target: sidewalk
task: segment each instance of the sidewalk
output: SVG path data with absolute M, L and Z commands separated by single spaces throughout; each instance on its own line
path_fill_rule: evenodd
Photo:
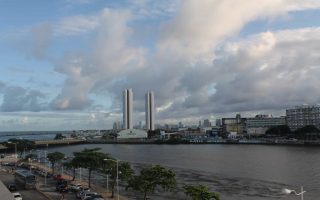
M 38 184 L 39 190 L 40 190 L 52 198 L 52 200 L 60 200 L 61 196 L 59 193 L 55 192 L 55 182 L 51 176 L 51 178 L 47 178 L 47 185 L 44 185 L 44 178 L 38 179 L 42 181 Z M 100 194 L 106 199 L 117 199 L 116 189 L 115 191 L 114 198 L 110 198 L 111 194 L 111 192 L 106 193 L 106 188 L 95 184 L 92 181 L 91 184 L 91 190 Z M 83 185 L 84 186 L 88 187 L 88 182 L 83 180 L 81 181 L 78 180 L 72 181 L 73 177 L 72 176 L 65 173 L 63 174 L 63 178 L 69 181 L 71 182 L 69 183 L 79 183 Z M 33 166 L 47 171 L 49 172 L 53 171 L 49 167 L 45 166 L 40 163 L 29 163 Z M 119 198 L 121 200 L 127 200 L 127 198 L 120 195 Z M 60 195 L 58 199 L 56 195 Z M 69 195 L 64 195 L 67 196 L 71 196 Z M 67 197 L 63 198 L 66 199 L 66 198 Z M 53 187 L 52 185 L 53 183 Z

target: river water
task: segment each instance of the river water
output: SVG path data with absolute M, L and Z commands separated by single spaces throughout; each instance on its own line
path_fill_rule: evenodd
M 320 199 L 320 148 L 313 147 L 278 146 L 256 145 L 222 145 L 218 144 L 210 145 L 152 145 L 99 144 L 79 145 L 49 148 L 49 152 L 60 151 L 68 155 L 72 155 L 72 152 L 80 151 L 86 148 L 91 148 L 100 147 L 104 153 L 108 153 L 121 160 L 143 164 L 158 164 L 170 167 L 177 171 L 178 181 L 180 184 L 189 183 L 202 183 L 207 185 L 215 191 L 219 192 L 223 199 L 263 200 L 270 199 L 299 199 L 299 197 L 282 195 L 280 191 L 284 187 L 299 190 L 302 185 L 306 191 L 305 199 L 313 200 Z

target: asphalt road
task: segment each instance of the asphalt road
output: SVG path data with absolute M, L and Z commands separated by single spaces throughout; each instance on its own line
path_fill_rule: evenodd
M 46 179 L 46 180 L 42 177 L 38 175 L 36 175 L 38 188 L 43 192 L 49 196 L 54 200 L 60 200 L 62 194 L 58 193 L 55 188 L 56 182 L 52 177 Z M 18 188 L 17 192 L 18 192 L 22 195 L 23 199 L 24 200 L 47 200 L 49 199 L 36 190 L 27 190 L 22 188 L 17 185 Z M 14 183 L 14 175 L 7 172 L 1 171 L 4 170 L 9 171 L 11 167 L 7 166 L 2 166 L 2 170 L 0 170 L 0 179 L 6 186 Z M 64 192 L 64 200 L 80 200 L 76 198 L 75 193 L 70 192 L 66 192 L 65 194 Z M 1 195 L 0 198 L 1 200 Z
M 47 198 L 37 191 L 35 190 L 26 190 L 18 187 L 17 190 L 18 188 L 17 192 L 19 192 L 22 196 L 23 200 L 47 200 Z M 9 184 L 14 183 L 14 177 L 13 175 L 6 172 L 0 171 L 0 180 L 7 186 Z

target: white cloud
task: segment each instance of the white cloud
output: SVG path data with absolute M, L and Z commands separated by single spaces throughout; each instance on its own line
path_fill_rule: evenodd
M 219 78 L 216 87 L 217 91 L 212 97 L 211 102 L 218 106 L 214 110 L 222 113 L 224 107 L 231 111 L 272 109 L 283 108 L 294 105 L 305 103 L 320 103 L 319 92 L 316 86 L 318 82 L 317 78 L 320 74 L 320 68 L 319 64 L 320 54 L 318 53 L 320 46 L 319 44 L 320 28 L 305 28 L 307 29 L 289 30 L 278 31 L 273 33 L 268 32 L 277 42 L 272 45 L 272 48 L 267 51 L 263 48 L 254 48 L 265 44 L 265 33 L 262 33 L 246 40 L 232 45 L 237 47 L 238 50 L 225 59 L 215 60 L 215 72 L 219 74 Z M 228 50 L 222 54 L 230 55 Z M 252 54 L 252 48 L 255 49 L 255 54 Z M 262 71 L 260 66 L 264 66 Z
M 55 34 L 59 36 L 62 35 L 77 35 L 89 32 L 95 30 L 100 25 L 98 16 L 94 15 L 90 16 L 84 15 L 79 15 L 77 16 L 73 16 L 64 18 L 59 22 L 55 25 L 54 30 Z
M 29 120 L 27 116 L 25 116 L 21 118 L 21 123 L 24 124 L 28 124 Z
M 136 22 L 143 17 L 147 20 L 152 12 L 164 13 L 165 5 L 151 11 L 145 9 L 153 3 L 146 1 L 131 3 L 135 10 L 107 8 L 96 14 L 87 16 L 81 15 L 65 18 L 53 25 L 53 31 L 56 35 L 63 36 L 76 35 L 95 31 L 94 37 L 86 50 L 66 53 L 62 59 L 55 66 L 56 72 L 66 75 L 66 80 L 60 93 L 52 102 L 52 108 L 62 110 L 73 110 L 90 109 L 94 101 L 89 98 L 90 94 L 99 95 L 113 100 L 113 106 L 118 108 L 108 108 L 119 112 L 121 103 L 121 91 L 128 86 L 134 89 L 135 109 L 140 115 L 144 108 L 144 93 L 152 88 L 155 92 L 158 113 L 157 118 L 163 120 L 184 119 L 188 121 L 204 116 L 210 116 L 214 113 L 263 110 L 283 108 L 288 105 L 319 101 L 314 95 L 306 95 L 307 90 L 319 94 L 313 85 L 317 85 L 319 50 L 319 29 L 311 28 L 292 30 L 284 30 L 276 32 L 269 31 L 232 42 L 226 42 L 228 38 L 235 36 L 247 23 L 261 18 L 273 20 L 286 15 L 290 11 L 319 8 L 320 2 L 309 0 L 304 1 L 296 0 L 270 0 L 266 1 L 246 0 L 240 3 L 236 0 L 206 0 L 198 1 L 188 0 L 177 1 L 174 5 L 181 5 L 178 10 L 174 7 L 168 16 L 172 17 L 157 27 L 150 35 L 156 35 L 160 37 L 148 44 L 136 44 Z M 103 116 L 94 114 L 95 118 L 89 115 L 93 121 L 102 122 Z M 119 118 L 118 113 L 112 113 L 111 119 Z M 81 37 L 75 37 L 81 42 Z M 140 10 L 137 5 L 142 5 Z

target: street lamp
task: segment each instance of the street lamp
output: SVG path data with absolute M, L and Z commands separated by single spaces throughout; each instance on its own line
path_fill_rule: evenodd
M 303 195 L 306 191 L 303 190 L 303 186 L 301 186 L 301 191 L 302 192 L 298 193 L 294 190 L 291 190 L 286 188 L 282 189 L 282 193 L 285 194 L 294 194 L 298 196 L 301 196 L 301 200 L 305 199 L 303 197 Z
M 15 146 L 15 167 L 16 169 L 17 161 L 17 157 L 18 159 L 17 152 L 17 143 L 16 143 L 9 141 L 8 144 L 14 144 Z
M 45 178 L 44 176 L 45 180 L 45 186 L 47 182 L 46 177 L 47 179 L 47 173 L 48 175 L 47 170 L 47 164 L 46 166 L 47 162 L 47 151 L 44 151 L 45 155 L 45 165 L 44 163 L 45 167 Z
M 108 158 L 102 160 L 107 161 L 109 160 L 115 162 L 116 162 L 117 174 L 116 180 L 117 184 L 117 199 L 119 200 L 119 161 L 117 158 L 116 160 L 112 159 L 106 159 Z

